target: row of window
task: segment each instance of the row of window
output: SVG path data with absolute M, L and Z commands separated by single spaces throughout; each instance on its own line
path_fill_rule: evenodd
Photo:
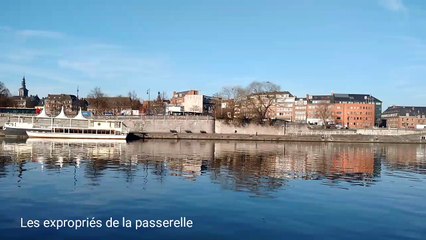
M 364 106 L 360 107 L 355 107 L 351 106 L 350 109 L 359 110 L 357 109 L 362 109 L 366 110 L 364 109 L 371 110 L 372 108 L 373 107 L 368 107 Z
M 76 129 L 60 128 L 56 128 L 55 127 L 54 132 L 59 133 L 69 133 L 86 134 L 119 134 L 119 132 L 117 132 L 114 130 L 105 130 L 87 129 Z
M 426 119 L 418 118 L 407 118 L 404 120 L 404 118 L 402 118 L 402 121 L 412 121 L 412 122 L 415 121 L 423 121 L 421 122 L 426 121 Z
M 372 120 L 370 118 L 366 117 L 365 118 L 361 117 L 349 117 L 349 120 L 367 120 L 365 121 Z M 336 117 L 337 120 L 341 120 L 343 118 L 339 117 Z
M 358 115 L 358 112 L 350 112 L 351 115 Z M 365 112 L 365 115 L 372 115 L 372 112 Z M 337 115 L 341 115 L 343 113 L 341 112 L 336 112 Z M 359 112 L 359 115 L 363 115 L 363 112 Z

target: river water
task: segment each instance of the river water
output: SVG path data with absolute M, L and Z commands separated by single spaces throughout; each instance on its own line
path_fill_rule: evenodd
M 114 142 L 81 142 L 28 140 L 20 142 L 0 138 L 0 239 L 276 239 L 426 239 L 426 145 L 380 144 L 293 143 L 202 141 L 173 141 L 153 140 L 128 143 Z M 192 222 L 191 227 L 135 227 L 145 220 L 178 220 L 184 217 L 186 223 Z M 102 226 L 76 228 L 77 221 L 99 220 Z M 71 221 L 60 227 L 58 222 L 50 224 L 49 220 Z M 112 220 L 117 220 L 117 226 L 106 226 Z M 132 225 L 122 226 L 123 218 Z

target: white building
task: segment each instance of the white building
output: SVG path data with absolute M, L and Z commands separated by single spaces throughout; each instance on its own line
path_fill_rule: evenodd
M 203 113 L 203 95 L 185 95 L 184 98 L 183 106 L 184 108 L 184 112 L 189 113 Z

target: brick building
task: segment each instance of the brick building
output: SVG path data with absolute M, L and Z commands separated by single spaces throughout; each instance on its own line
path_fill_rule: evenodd
M 408 129 L 423 128 L 426 124 L 426 107 L 404 106 L 391 106 L 382 113 L 381 117 L 384 121 L 386 126 L 389 128 Z
M 343 127 L 359 129 L 362 128 L 371 128 L 379 125 L 382 102 L 378 99 L 368 94 L 336 94 L 334 93 L 330 95 L 307 95 L 307 106 L 306 119 L 308 123 L 321 125 L 333 123 Z
M 60 113 L 62 107 L 64 107 L 65 114 L 71 114 L 69 115 L 77 114 L 78 111 L 81 106 L 80 103 L 79 99 L 74 95 L 64 94 L 48 94 L 48 96 L 45 100 L 45 104 L 46 112 L 52 116 L 56 115 Z
M 372 128 L 379 123 L 380 115 L 375 113 L 381 113 L 381 101 L 374 97 L 370 95 L 366 94 L 332 94 L 333 104 L 333 111 L 332 113 L 335 124 L 339 124 L 345 127 L 358 129 L 361 128 Z

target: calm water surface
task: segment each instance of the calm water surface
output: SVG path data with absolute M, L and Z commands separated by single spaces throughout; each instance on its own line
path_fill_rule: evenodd
M 17 141 L 0 139 L 0 239 L 239 239 L 426 239 L 426 145 L 287 143 L 189 141 L 152 141 L 127 143 L 107 142 Z M 108 229 L 104 227 L 92 229 L 84 228 L 77 230 L 70 228 L 53 229 L 49 228 L 21 228 L 21 219 L 84 219 L 93 217 L 104 222 L 111 217 L 115 219 L 178 219 L 183 216 L 195 222 L 192 228 L 147 228 L 143 229 L 125 228 Z

